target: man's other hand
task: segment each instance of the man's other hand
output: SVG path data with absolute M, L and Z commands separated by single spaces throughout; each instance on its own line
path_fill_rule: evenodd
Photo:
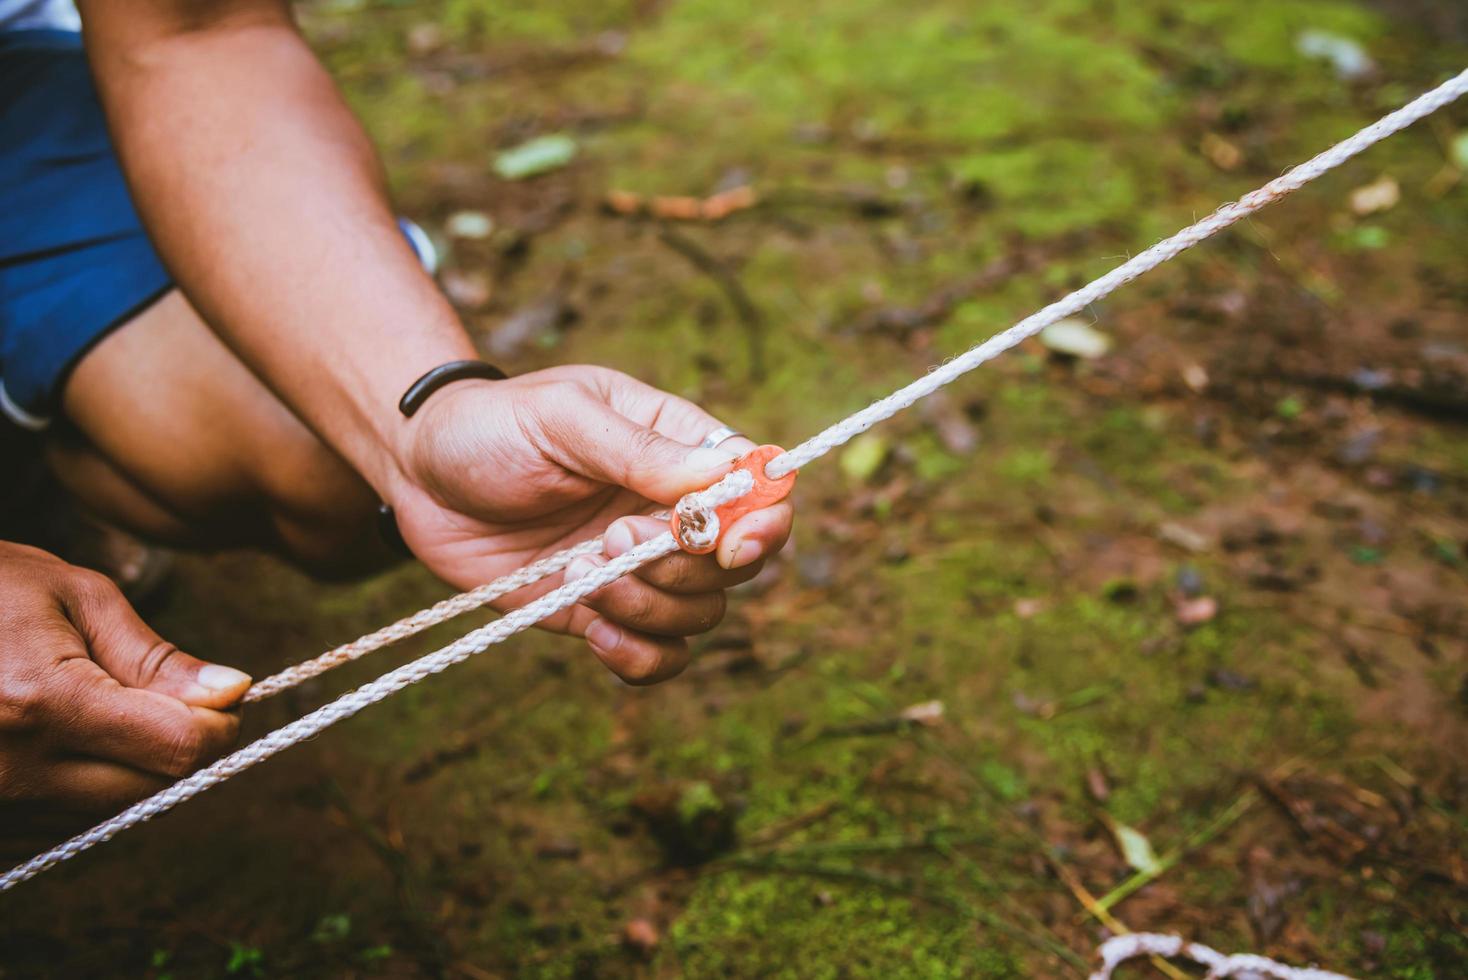
M 249 686 L 250 677 L 232 668 L 202 662 L 177 650 L 148 629 L 110 580 L 32 548 L 0 542 L 0 829 L 0 848 L 21 854 L 154 792 L 223 753 L 237 738 L 239 715 L 228 710 Z

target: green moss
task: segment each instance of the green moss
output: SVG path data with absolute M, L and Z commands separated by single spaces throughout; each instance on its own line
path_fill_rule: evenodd
M 955 915 L 904 897 L 837 880 L 808 879 L 772 873 L 732 872 L 713 876 L 697 891 L 686 915 L 674 927 L 670 936 L 676 961 L 687 974 L 701 976 L 757 976 L 779 978 L 895 977 L 909 978 L 1014 977 L 1025 975 L 1017 960 L 985 942 L 977 945 L 967 938 L 971 925 Z
M 1139 201 L 1137 178 L 1117 162 L 1105 145 L 1068 139 L 1030 141 L 1021 147 L 983 150 L 951 162 L 952 179 L 969 194 L 980 197 L 986 208 L 994 208 L 999 221 L 1005 226 L 1034 237 L 1053 236 L 1110 222 L 1130 231 L 1129 214 Z M 1060 191 L 1061 187 L 1080 185 L 1088 186 L 1092 192 L 1081 196 Z
M 1177 626 L 1164 581 L 1127 574 L 1133 597 L 1111 602 L 1088 573 L 1092 550 L 1123 534 L 1144 539 L 1161 518 L 1252 493 L 1257 474 L 1190 436 L 1190 407 L 1087 395 L 1088 372 L 1021 349 L 953 389 L 975 414 L 981 449 L 956 458 L 914 412 L 883 427 L 901 487 L 887 520 L 873 522 L 831 465 L 801 475 L 797 562 L 829 552 L 839 572 L 832 586 L 790 568 L 771 591 L 737 601 L 751 649 L 702 646 L 687 677 L 634 693 L 607 680 L 582 646 L 532 634 L 401 694 L 220 793 L 218 809 L 169 823 L 89 887 L 15 915 L 53 930 L 58 907 L 92 926 L 106 901 L 157 910 L 159 894 L 217 895 L 192 926 L 156 940 L 177 975 L 221 975 L 229 954 L 203 931 L 264 954 L 266 972 L 337 975 L 390 940 L 395 969 L 431 934 L 462 960 L 515 976 L 1052 976 L 1055 964 L 1010 928 L 1031 912 L 1054 924 L 1052 940 L 1089 957 L 1094 933 L 1070 926 L 1072 900 L 1036 862 L 1032 802 L 1059 844 L 1097 832 L 1086 773 L 1106 772 L 1109 812 L 1166 850 L 1217 815 L 1251 774 L 1301 755 L 1334 773 L 1360 738 L 1406 737 L 1357 715 L 1361 692 L 1312 624 L 1256 602 L 1229 555 L 1192 556 L 1223 612 L 1192 632 Z M 1301 28 L 1341 32 L 1367 45 L 1387 76 L 1420 80 L 1463 59 L 1461 46 L 1414 42 L 1362 5 L 1331 0 L 1056 0 L 1020 5 L 939 0 L 818 0 L 809 4 L 443 2 L 303 5 L 306 22 L 383 151 L 402 206 L 431 224 L 459 206 L 488 210 L 506 224 L 544 193 L 573 195 L 564 223 L 532 236 L 522 264 L 505 263 L 485 325 L 573 277 L 582 318 L 554 351 L 529 352 L 516 370 L 574 360 L 612 365 L 698 402 L 763 439 L 791 443 L 906 381 L 1371 118 L 1413 86 L 1346 86 L 1294 50 Z M 444 594 L 422 571 L 404 570 L 352 587 L 314 587 L 272 565 L 194 563 L 158 626 L 196 654 L 275 668 L 379 625 Z M 1445 162 L 1433 131 L 1420 126 L 1260 223 L 1309 223 L 1333 249 L 1378 244 L 1371 261 L 1401 257 L 1457 281 L 1468 197 L 1417 194 Z M 1321 885 L 1291 905 L 1318 935 L 1345 937 L 1326 965 L 1354 973 L 1363 929 L 1386 936 L 1378 976 L 1421 977 L 1468 954 L 1429 890 L 1394 897 L 1390 915 L 1360 891 Z M 765 322 L 766 374 L 754 381 L 749 336 L 720 286 L 641 225 L 597 212 L 604 190 L 704 194 L 738 170 L 767 198 L 764 208 L 714 226 L 679 228 L 735 273 Z M 780 858 L 664 876 L 658 844 L 628 813 L 647 785 L 679 784 L 689 815 L 724 804 L 736 815 L 740 858 Z M 1210 247 L 1094 313 L 1162 309 L 1149 328 L 1182 329 L 1163 301 L 1205 279 L 1248 287 L 1277 269 L 1271 254 Z M 1230 840 L 1168 875 L 1171 896 L 1209 921 L 1215 946 L 1251 949 L 1256 940 L 1226 914 L 1248 899 Z M 1020 245 L 1041 255 L 1040 266 L 967 297 L 925 337 L 851 330 L 873 307 L 915 307 Z M 499 184 L 488 169 L 496 151 L 537 133 L 565 130 L 581 142 L 576 162 L 539 183 Z M 1448 428 L 1382 445 L 1383 464 L 1431 468 L 1445 485 L 1468 477 L 1468 441 Z M 1346 190 L 1379 172 L 1397 176 L 1405 202 L 1354 232 L 1331 232 Z M 342 670 L 303 705 L 461 634 L 469 619 Z M 633 961 L 616 937 L 653 893 L 665 938 L 651 965 Z M 1238 137 L 1249 157 L 1239 171 L 1219 173 L 1196 150 L 1202 129 Z M 944 702 L 941 725 L 860 734 L 931 698 Z M 892 205 L 875 218 L 824 198 L 855 187 Z M 369 844 L 321 784 L 329 773 L 380 840 Z M 314 940 L 325 908 L 351 922 L 351 943 Z M 441 52 L 410 53 L 406 35 L 421 23 L 439 27 Z M 1452 691 L 1461 678 L 1450 657 L 1424 672 L 1431 690 Z M 282 700 L 249 716 L 261 728 L 298 712 Z M 938 828 L 981 842 L 941 849 L 925 838 Z M 1328 305 L 1351 284 L 1305 281 Z M 1384 575 L 1412 548 L 1379 553 Z

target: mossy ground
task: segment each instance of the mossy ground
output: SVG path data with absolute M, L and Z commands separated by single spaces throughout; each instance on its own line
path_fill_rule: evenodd
M 1415 362 L 1382 339 L 1404 318 L 1463 344 L 1468 185 L 1443 183 L 1447 142 L 1468 120 L 1461 107 L 1417 128 L 1093 311 L 1118 348 L 1098 363 L 1056 364 L 1028 345 L 957 387 L 947 403 L 980 440 L 965 454 L 917 410 L 881 430 L 892 458 L 863 480 L 823 463 L 801 477 L 797 541 L 777 580 L 742 598 L 684 678 L 650 691 L 618 687 L 568 640 L 527 635 L 385 704 L 4 900 L 10 949 L 0 974 L 925 977 L 1080 975 L 1102 933 L 1063 876 L 1099 896 L 1129 876 L 1106 825 L 1138 827 L 1159 851 L 1196 844 L 1159 879 L 1113 907 L 1120 922 L 1376 977 L 1450 977 L 1468 956 L 1463 922 L 1468 779 L 1462 760 L 1468 429 L 1259 369 L 1276 353 L 1319 352 L 1317 381 L 1345 358 L 1409 373 Z M 481 208 L 497 221 L 491 240 L 454 243 L 450 272 L 484 276 L 492 292 L 465 320 L 486 333 L 521 304 L 559 289 L 581 318 L 505 367 L 602 362 L 694 399 L 767 441 L 794 442 L 1364 123 L 1464 63 L 1468 47 L 1362 3 L 1295 0 L 912 2 L 510 4 L 407 1 L 306 4 L 304 23 L 382 147 L 402 208 L 438 234 L 451 211 Z M 192 558 L 155 624 L 187 650 L 266 671 L 368 630 L 442 594 L 411 568 L 357 586 L 315 586 L 264 558 Z M 736 275 L 762 324 L 762 359 L 720 286 L 660 240 L 658 226 L 601 212 L 606 189 L 701 197 L 728 180 L 752 183 L 767 203 L 715 226 L 678 229 Z M 734 844 L 679 864 L 646 819 L 648 797 L 671 791 L 691 818 L 704 807 L 734 821 Z M 1030 258 L 911 332 L 848 329 L 874 309 L 909 308 L 998 258 Z M 516 186 L 489 176 L 492 154 L 530 135 L 573 132 L 581 150 L 571 168 Z M 1378 63 L 1374 78 L 1348 84 L 1295 48 L 1306 28 L 1354 38 Z M 257 735 L 407 653 L 382 655 L 249 715 Z M 1383 173 L 1401 184 L 1401 205 L 1369 218 L 1351 214 L 1345 193 Z M 1174 612 L 1182 580 L 1197 578 L 1222 611 L 1192 630 Z M 1341 463 L 1336 447 L 1368 423 L 1386 433 L 1370 462 Z M 634 917 L 654 921 L 662 940 L 646 957 L 624 949 L 620 931 Z M 908 706 L 938 699 L 945 713 L 934 727 L 886 724 Z M 1226 169 L 1199 148 L 1215 137 L 1237 150 Z M 1201 392 L 1179 380 L 1192 364 L 1213 379 Z M 411 646 L 419 652 L 465 628 L 456 623 Z

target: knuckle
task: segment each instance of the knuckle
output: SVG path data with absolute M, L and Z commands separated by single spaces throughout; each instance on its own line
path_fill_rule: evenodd
M 167 641 L 160 639 L 146 650 L 138 662 L 138 686 L 146 687 L 152 684 L 160 675 L 171 658 L 179 652 L 175 646 Z
M 685 590 L 695 583 L 697 576 L 697 559 L 691 560 L 683 555 L 675 555 L 673 560 L 668 562 L 663 571 L 663 577 L 666 587 L 674 591 L 680 591 Z
M 45 696 L 42 685 L 31 679 L 17 678 L 6 680 L 0 687 L 0 731 L 15 733 L 27 731 L 39 727 L 48 710 L 48 700 Z
M 631 481 L 639 477 L 650 476 L 661 470 L 665 464 L 662 451 L 664 438 L 651 429 L 641 428 L 631 430 L 626 436 L 627 443 L 623 448 L 623 457 L 626 461 L 625 466 L 626 480 Z
M 211 757 L 215 750 L 223 750 L 234 744 L 237 739 L 241 726 L 241 718 L 239 712 L 233 711 L 223 713 L 224 720 L 220 727 L 210 753 Z
M 80 602 L 91 607 L 102 607 L 122 599 L 122 594 L 116 585 L 106 575 L 87 569 L 78 569 L 73 573 L 70 585 L 73 593 Z
M 163 747 L 163 770 L 172 776 L 179 777 L 187 775 L 204 762 L 208 755 L 209 745 L 201 730 L 194 725 L 180 724 L 169 733 Z
M 625 590 L 623 601 L 623 612 L 628 623 L 637 626 L 646 626 L 654 624 L 660 620 L 661 604 L 658 594 L 650 587 L 635 587 Z

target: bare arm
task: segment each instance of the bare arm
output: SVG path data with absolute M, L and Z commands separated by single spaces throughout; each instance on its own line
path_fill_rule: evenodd
M 85 40 L 119 153 L 140 211 L 169 269 L 211 326 L 270 387 L 389 500 L 398 495 L 406 427 L 394 409 L 396 398 L 415 378 L 438 363 L 476 356 L 471 342 L 396 227 L 380 165 L 364 132 L 297 31 L 286 4 L 272 0 L 84 0 Z
M 606 530 L 612 556 L 661 531 L 660 523 L 636 515 L 720 478 L 749 440 L 733 440 L 717 450 L 695 448 L 719 423 L 694 405 L 610 370 L 570 365 L 498 382 L 462 381 L 435 396 L 409 421 L 400 417 L 395 401 L 414 379 L 439 363 L 474 356 L 473 344 L 398 232 L 372 146 L 277 0 L 82 0 L 86 42 L 112 132 L 135 199 L 165 262 L 212 329 L 307 423 L 394 506 L 407 544 L 437 574 L 462 587 L 477 586 L 534 558 Z M 670 556 L 541 625 L 585 636 L 604 661 L 629 680 L 661 680 L 687 663 L 685 636 L 712 627 L 724 612 L 723 590 L 752 576 L 789 533 L 792 515 L 786 502 L 746 516 L 727 530 L 716 557 Z

